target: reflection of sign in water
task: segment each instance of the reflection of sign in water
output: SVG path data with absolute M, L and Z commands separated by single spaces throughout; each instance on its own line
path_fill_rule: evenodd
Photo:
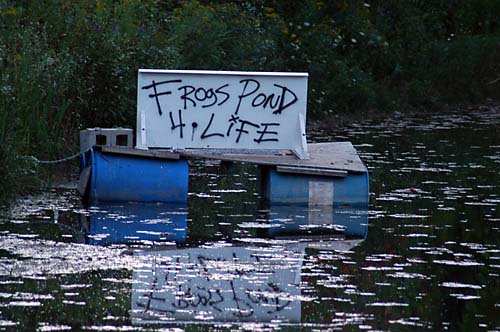
M 137 322 L 178 320 L 245 321 L 263 321 L 280 320 L 288 322 L 300 322 L 301 314 L 300 297 L 300 273 L 303 255 L 303 250 L 291 251 L 284 248 L 277 249 L 230 247 L 220 248 L 198 248 L 137 253 L 145 262 L 144 267 L 134 270 L 134 281 L 132 299 L 132 317 Z
M 305 134 L 306 104 L 307 98 L 307 74 L 299 73 L 268 73 L 187 71 L 151 70 L 140 70 L 138 81 L 138 102 L 137 131 L 138 135 L 137 146 L 141 148 L 153 147 L 172 148 L 219 148 L 242 149 L 288 149 L 296 151 L 298 155 L 306 153 Z

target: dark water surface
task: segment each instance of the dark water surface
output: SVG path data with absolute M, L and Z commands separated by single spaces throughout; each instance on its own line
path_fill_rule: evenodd
M 338 207 L 331 209 L 288 207 L 268 207 L 260 198 L 256 166 L 196 162 L 191 171 L 188 206 L 164 204 L 109 204 L 83 208 L 74 188 L 58 188 L 42 195 L 21 200 L 10 211 L 2 211 L 0 222 L 0 330 L 62 331 L 71 329 L 114 331 L 251 330 L 255 331 L 298 330 L 396 331 L 403 330 L 500 331 L 500 251 L 499 240 L 500 210 L 500 111 L 484 109 L 464 115 L 456 114 L 408 118 L 402 117 L 381 122 L 365 122 L 339 129 L 309 132 L 311 142 L 352 140 L 370 171 L 371 203 L 369 207 Z

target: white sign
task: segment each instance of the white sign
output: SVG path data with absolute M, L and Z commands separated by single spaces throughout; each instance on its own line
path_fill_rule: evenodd
M 138 76 L 137 115 L 137 148 L 210 149 L 253 150 L 292 150 L 301 158 L 307 158 L 307 149 L 305 128 L 307 100 L 307 73 L 280 73 L 248 72 L 149 70 L 141 69 Z
M 142 266 L 135 268 L 133 273 L 132 308 L 132 317 L 135 323 L 205 320 L 231 322 L 251 321 L 266 322 L 278 320 L 289 322 L 301 322 L 301 269 L 304 252 L 304 247 L 297 250 L 252 248 L 240 247 L 224 247 L 222 248 L 196 248 L 135 253 L 136 258 L 143 258 Z

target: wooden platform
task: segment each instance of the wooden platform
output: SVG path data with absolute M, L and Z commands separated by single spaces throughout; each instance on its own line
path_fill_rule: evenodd
M 299 159 L 293 153 L 289 152 L 258 154 L 231 153 L 223 150 L 185 150 L 173 152 L 169 150 L 156 150 L 154 149 L 146 150 L 112 147 L 102 147 L 102 152 L 108 153 L 150 158 L 171 159 L 187 158 L 192 159 L 212 159 L 233 162 L 241 162 L 269 166 L 274 166 L 278 172 L 286 173 L 341 177 L 347 176 L 350 173 L 364 173 L 368 171 L 360 159 L 353 145 L 349 142 L 329 142 L 327 143 L 309 143 L 308 148 L 310 159 Z
M 120 147 L 114 146 L 116 147 L 101 146 L 103 147 L 96 147 L 105 153 L 125 155 L 136 157 L 140 157 L 160 159 L 165 159 L 176 160 L 180 159 L 180 154 L 169 150 L 158 150 L 156 149 L 144 150 L 132 148 Z
M 328 143 L 309 143 L 307 148 L 311 159 L 298 159 L 293 153 L 259 155 L 253 154 L 235 154 L 227 153 L 221 154 L 209 153 L 202 150 L 181 152 L 181 156 L 192 158 L 215 159 L 226 161 L 243 162 L 261 165 L 276 166 L 278 172 L 302 174 L 332 176 L 345 176 L 349 173 L 363 173 L 368 171 L 360 159 L 356 151 L 351 142 L 330 142 Z

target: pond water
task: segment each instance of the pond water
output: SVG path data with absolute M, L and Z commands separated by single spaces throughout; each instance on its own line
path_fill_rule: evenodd
M 256 166 L 196 161 L 191 168 L 188 205 L 158 204 L 112 204 L 84 207 L 73 186 L 56 188 L 44 194 L 20 200 L 12 209 L 2 211 L 0 222 L 0 330 L 61 331 L 73 329 L 115 331 L 172 331 L 295 330 L 320 331 L 326 330 L 369 331 L 405 330 L 500 331 L 500 249 L 499 242 L 500 210 L 500 110 L 483 108 L 463 114 L 392 118 L 384 121 L 365 121 L 332 130 L 316 130 L 309 133 L 309 141 L 352 141 L 370 172 L 370 206 L 315 209 L 282 206 L 269 208 L 260 197 Z

